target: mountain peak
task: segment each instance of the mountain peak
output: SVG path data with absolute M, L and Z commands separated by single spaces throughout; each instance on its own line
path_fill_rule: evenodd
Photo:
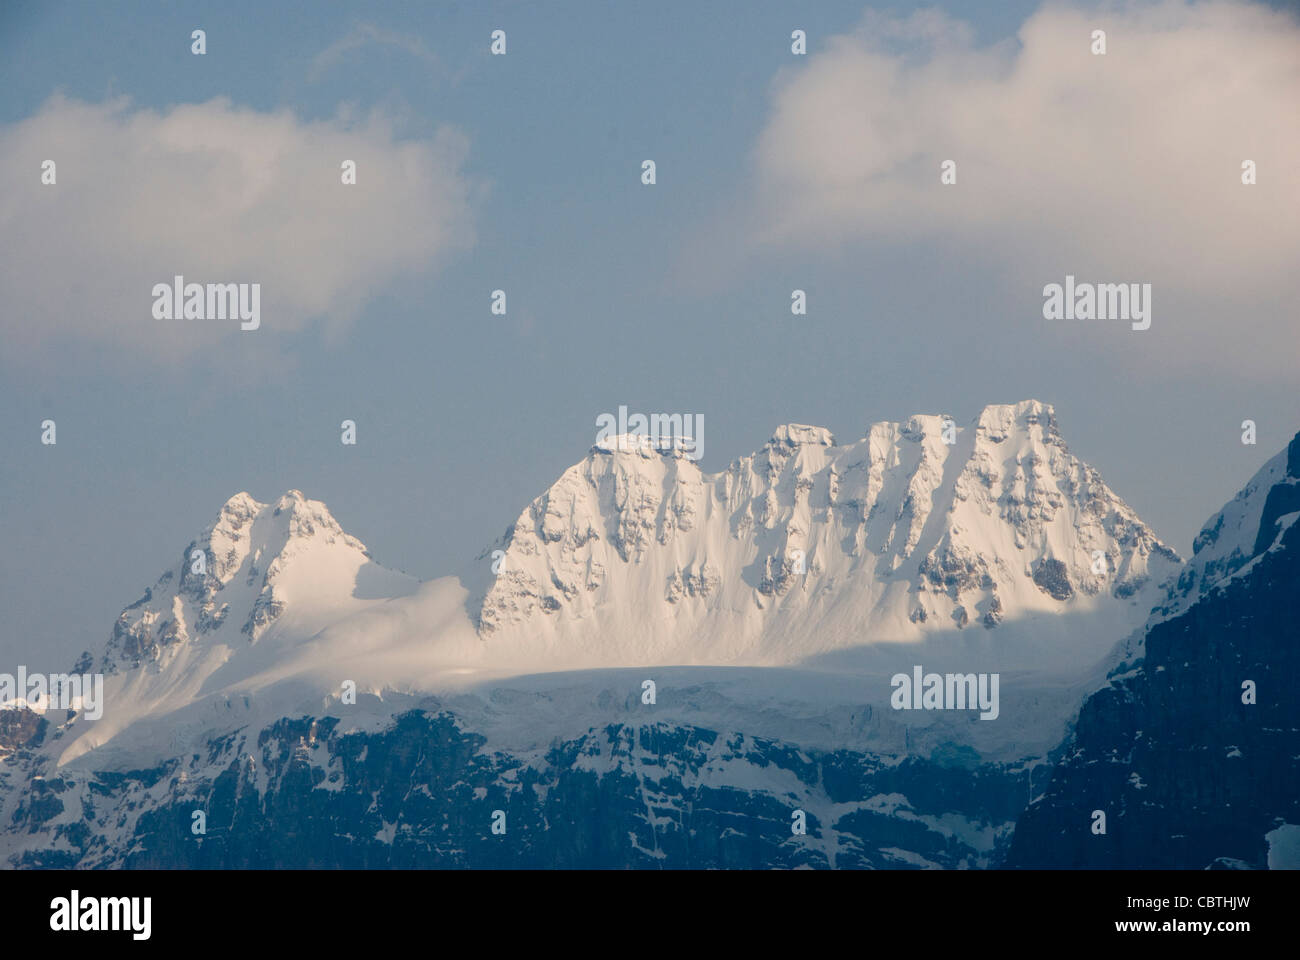
M 822 446 L 831 447 L 836 445 L 834 437 L 829 430 L 823 427 L 792 423 L 787 423 L 777 427 L 768 442 L 769 446 L 785 446 L 790 447 L 803 445 Z
M 799 658 L 825 649 L 888 639 L 904 641 L 977 623 L 1005 634 L 1013 622 L 1101 607 L 1111 611 L 1116 628 L 1133 629 L 1145 621 L 1160 586 L 1182 563 L 1089 466 L 1067 452 L 1050 404 L 1028 400 L 986 406 L 963 432 L 949 416 L 918 414 L 901 423 L 875 423 L 864 439 L 840 445 L 826 428 L 791 423 L 779 427 L 762 449 L 711 475 L 661 456 L 632 463 L 619 458 L 590 458 L 569 471 L 520 515 L 508 534 L 498 575 L 471 604 L 482 636 L 518 628 L 519 636 L 560 645 L 576 632 L 579 644 L 595 644 L 580 620 L 623 648 L 611 658 L 630 663 L 650 655 L 648 645 L 673 648 L 680 663 L 719 655 L 698 645 L 704 636 L 736 658 Z
M 275 503 L 272 518 L 286 517 L 286 540 L 291 541 L 313 536 L 342 537 L 364 553 L 366 547 L 346 534 L 323 502 L 307 499 L 299 490 L 290 490 Z
M 254 499 L 247 491 L 242 491 L 229 498 L 220 510 L 220 515 L 242 516 L 257 512 L 265 505 Z
M 353 595 L 357 571 L 371 562 L 363 543 L 343 531 L 323 502 L 308 499 L 295 488 L 268 505 L 241 491 L 225 501 L 214 522 L 183 550 L 179 565 L 166 571 L 142 598 L 120 614 L 102 661 L 110 672 L 161 659 L 190 642 L 205 638 L 230 644 L 255 642 L 291 607 L 310 620 L 315 612 L 343 607 Z
M 1060 437 L 1053 405 L 1031 399 L 1011 404 L 992 404 L 985 407 L 976 420 L 976 430 L 983 437 L 998 442 L 1013 433 L 1020 432 L 1032 437 L 1036 434 L 1047 443 L 1059 442 Z
M 590 454 L 628 454 L 648 459 L 661 456 L 673 458 L 683 458 L 690 459 L 695 450 L 695 441 L 692 437 L 680 436 L 658 437 L 641 433 L 627 433 L 601 438 L 591 447 Z

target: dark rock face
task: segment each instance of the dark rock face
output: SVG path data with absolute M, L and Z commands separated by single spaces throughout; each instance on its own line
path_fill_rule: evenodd
M 995 593 L 989 600 L 983 619 L 984 627 L 992 628 L 1002 621 L 1002 608 L 1001 601 Z
M 6 756 L 13 751 L 39 747 L 43 741 L 49 723 L 40 715 L 25 707 L 10 707 L 0 710 L 0 757 Z
M 1075 593 L 1069 580 L 1067 567 L 1061 560 L 1046 558 L 1038 565 L 1033 574 L 1033 581 L 1041 590 L 1058 601 L 1068 600 Z
M 1300 507 L 1280 502 L 1298 488 L 1286 482 L 1271 490 L 1257 543 L 1274 549 L 1254 557 L 1253 566 L 1206 594 L 1180 616 L 1157 625 L 1148 632 L 1145 659 L 1133 673 L 1117 679 L 1084 703 L 1073 739 L 1045 794 L 1030 805 L 1019 821 L 1008 858 L 1009 866 L 1037 867 L 1206 868 L 1223 862 L 1265 868 L 1269 849 L 1264 835 L 1283 823 L 1300 824 L 1300 620 L 1295 609 L 1300 592 L 1300 523 L 1291 524 L 1276 545 L 1278 517 Z M 1094 835 L 1092 827 L 1094 810 L 1106 813 L 1106 834 Z M 1292 461 L 1300 461 L 1300 442 L 1291 443 Z M 1253 682 L 1255 703 L 1244 687 Z
M 919 567 L 919 573 L 931 588 L 941 590 L 956 599 L 965 591 L 992 588 L 993 582 L 988 572 L 987 562 L 982 557 L 961 555 L 948 544 L 934 551 L 923 560 Z
M 1278 483 L 1269 490 L 1261 518 L 1260 526 L 1254 546 L 1253 553 L 1258 554 L 1267 549 L 1272 544 L 1277 532 L 1277 521 L 1286 514 L 1300 510 L 1300 483 Z M 1291 480 L 1300 479 L 1300 433 L 1288 447 L 1287 477 Z
M 94 800 L 77 823 L 58 829 L 60 839 L 24 856 L 19 866 L 119 866 L 133 868 L 397 868 L 428 867 L 561 868 L 984 867 L 1002 859 L 1014 819 L 1047 766 L 1014 769 L 983 764 L 972 754 L 888 761 L 845 750 L 812 756 L 790 744 L 693 727 L 614 724 L 553 746 L 543 759 L 484 750 L 485 740 L 445 712 L 411 711 L 382 732 L 336 735 L 334 718 L 283 720 L 262 732 L 253 748 L 239 736 L 213 745 L 216 776 L 185 780 L 179 772 L 192 761 L 172 761 L 154 770 L 97 776 L 87 792 Z M 50 832 L 55 802 L 74 802 L 51 787 L 19 810 L 11 829 Z M 124 812 L 142 809 L 129 834 L 112 835 Z M 806 835 L 793 834 L 794 810 L 805 811 Z M 206 815 L 206 834 L 191 833 L 195 810 Z M 495 810 L 505 814 L 505 834 L 491 831 Z M 710 774 L 720 768 L 739 770 L 736 780 Z M 162 791 L 161 802 L 148 804 L 147 791 Z M 949 830 L 955 814 L 970 828 Z

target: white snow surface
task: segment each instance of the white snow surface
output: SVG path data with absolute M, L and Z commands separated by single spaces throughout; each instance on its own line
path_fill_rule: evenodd
M 692 723 L 817 746 L 904 754 L 962 742 L 991 759 L 1040 756 L 1059 741 L 1083 697 L 1102 684 L 1124 642 L 1131 646 L 1180 561 L 1060 438 L 1051 406 L 1030 401 L 987 407 L 947 445 L 942 415 L 872 425 L 861 440 L 841 446 L 822 428 L 786 424 L 761 451 L 709 476 L 678 449 L 595 449 L 524 510 L 503 543 L 504 564 L 494 577 L 490 548 L 468 573 L 421 583 L 377 564 L 320 504 L 293 490 L 271 505 L 238 493 L 141 602 L 124 611 L 102 658 L 107 706 L 100 721 L 77 718 L 46 746 L 65 765 L 110 769 L 195 752 L 214 735 L 287 716 L 341 716 L 347 728 L 379 728 L 394 712 L 413 706 L 451 708 L 501 748 L 532 749 L 611 721 L 611 715 Z M 893 711 L 889 678 L 918 664 L 928 672 L 1000 672 L 1000 717 L 987 722 L 971 711 Z M 656 705 L 641 704 L 644 679 L 659 685 Z M 340 701 L 345 680 L 357 684 L 357 704 Z M 206 574 L 191 569 L 195 548 L 205 555 Z M 1056 575 L 1034 579 L 1049 560 Z

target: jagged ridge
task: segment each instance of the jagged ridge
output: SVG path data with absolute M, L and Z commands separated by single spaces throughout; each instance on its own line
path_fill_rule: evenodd
M 988 407 L 963 430 L 939 416 L 915 416 L 903 423 L 875 423 L 863 439 L 841 447 L 825 428 L 791 424 L 780 426 L 763 449 L 710 476 L 677 451 L 599 446 L 524 510 L 498 547 L 505 553 L 499 574 L 476 601 L 475 612 L 481 634 L 582 630 L 578 622 L 595 618 L 608 633 L 650 622 L 658 631 L 715 630 L 720 620 L 741 621 L 751 635 L 779 613 L 786 630 L 796 621 L 817 648 L 853 639 L 846 632 L 894 638 L 937 629 L 959 629 L 976 619 L 987 629 L 1026 613 L 1051 613 L 1101 602 L 1132 602 L 1137 626 L 1146 617 L 1156 587 L 1178 571 L 1181 562 L 1089 466 L 1067 452 L 1050 405 L 1027 401 Z

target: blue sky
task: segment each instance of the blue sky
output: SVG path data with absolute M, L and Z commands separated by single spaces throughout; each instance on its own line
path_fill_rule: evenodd
M 1183 153 L 1149 158 L 1170 176 L 1123 196 L 1084 176 L 1073 202 L 1082 210 L 1137 197 L 1132 216 L 1079 214 L 1086 230 L 1030 199 L 1044 158 L 1028 147 L 1023 170 L 997 165 L 1010 216 L 979 206 L 980 187 L 959 180 L 961 229 L 933 210 L 912 211 L 912 181 L 891 167 L 866 186 L 815 164 L 853 140 L 857 101 L 880 124 L 892 99 L 909 105 L 896 124 L 950 101 L 930 98 L 933 75 L 1013 85 L 1040 33 L 1015 37 L 1037 3 L 938 5 L 971 30 L 933 33 L 907 3 L 874 15 L 860 2 L 727 4 L 6 4 L 0 12 L 0 154 L 20 202 L 7 211 L 6 244 L 36 247 L 50 274 L 11 271 L 0 279 L 12 308 L 0 370 L 5 460 L 0 472 L 2 645 L 38 668 L 65 667 L 80 649 L 100 650 L 120 609 L 139 596 L 238 490 L 267 501 L 294 487 L 319 500 L 384 563 L 427 578 L 460 570 L 592 443 L 599 413 L 630 409 L 703 414 L 708 471 L 759 448 L 780 422 L 816 423 L 854 440 L 874 421 L 945 412 L 966 423 L 986 404 L 1036 397 L 1054 403 L 1066 441 L 1173 546 L 1185 554 L 1199 525 L 1300 428 L 1292 336 L 1282 314 L 1295 289 L 1270 259 L 1296 239 L 1274 216 L 1297 196 L 1296 167 L 1269 166 L 1248 206 L 1216 208 L 1214 188 L 1174 181 L 1190 157 L 1180 131 L 1215 122 L 1214 103 L 1159 134 Z M 465 207 L 428 246 L 428 260 L 386 276 L 383 230 L 348 240 L 376 257 L 338 285 L 359 302 L 352 314 L 287 324 L 158 352 L 117 330 L 142 329 L 99 285 L 97 250 L 131 246 L 110 202 L 89 223 L 42 216 L 39 243 L 23 218 L 39 208 L 36 116 L 63 117 L 53 95 L 100 110 L 124 97 L 117 120 L 227 98 L 209 110 L 239 136 L 246 115 L 289 116 L 289 144 L 313 144 L 312 125 L 358 137 L 339 116 L 384 117 L 383 150 L 409 142 L 449 156 L 447 178 Z M 1060 332 L 1042 320 L 1040 286 L 1094 266 L 1112 280 L 1156 279 L 1155 324 L 1144 342 L 1122 324 Z M 1230 156 L 1285 157 L 1295 130 L 1265 136 L 1288 57 L 1282 50 L 1243 78 L 1261 91 L 1229 136 Z M 60 165 L 58 191 L 149 188 L 150 162 L 113 165 L 113 146 L 84 133 L 85 164 Z M 1106 170 L 1106 158 L 1140 151 L 1110 127 L 1111 100 L 1077 118 L 1078 144 L 1100 144 L 1088 168 L 1130 184 L 1133 166 Z M 1235 238 L 1217 261 L 1241 264 L 1200 288 L 1179 272 L 1181 235 Z M 1142 64 L 1124 44 L 1142 20 L 1099 14 L 1111 28 L 1113 70 L 1133 69 L 1123 102 L 1143 103 Z M 947 66 L 854 91 L 883 49 Z M 970 131 L 993 98 L 922 127 L 976 155 Z M 1141 208 L 1182 209 L 1180 189 L 1209 198 L 1197 222 L 1147 225 Z M 789 197 L 848 210 L 790 228 Z M 1227 58 L 1254 36 L 1231 14 L 1217 44 Z M 299 247 L 295 213 L 280 247 L 267 247 L 268 276 Z M 790 316 L 790 290 L 808 290 L 809 316 Z M 817 114 L 841 90 L 850 120 Z M 489 56 L 489 33 L 507 30 L 508 55 Z M 58 445 L 39 445 L 39 423 L 57 419 Z M 331 290 L 323 266 L 286 266 Z M 792 57 L 789 35 L 806 29 L 810 56 Z M 341 420 L 358 422 L 358 446 L 339 444 Z M 508 291 L 507 317 L 488 313 L 494 288 Z M 1129 233 L 1166 258 L 1124 253 Z M 879 190 L 859 212 L 840 190 Z M 1240 444 L 1240 422 L 1258 421 L 1258 446 Z M 207 55 L 190 54 L 190 30 L 206 30 Z M 1070 21 L 1047 20 L 1041 34 L 1072 36 Z M 645 158 L 657 162 L 657 184 L 639 183 Z M 74 139 L 89 128 L 74 117 L 58 128 Z M 205 223 L 194 222 L 193 251 L 205 251 Z M 404 230 L 401 192 L 384 195 Z M 155 222 L 173 211 L 162 192 Z M 376 172 L 362 164 L 358 192 Z

